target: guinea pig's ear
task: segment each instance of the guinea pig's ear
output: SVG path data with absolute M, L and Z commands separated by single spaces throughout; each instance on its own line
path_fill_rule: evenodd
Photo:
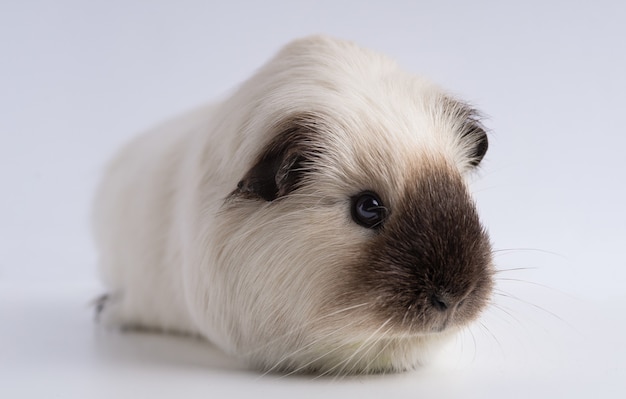
M 444 101 L 444 105 L 446 112 L 454 118 L 459 127 L 459 132 L 461 140 L 468 149 L 467 154 L 470 158 L 469 162 L 472 167 L 478 166 L 484 157 L 488 149 L 488 139 L 486 131 L 481 122 L 481 115 L 477 110 L 467 104 L 448 97 Z
M 288 194 L 298 187 L 305 172 L 305 149 L 302 144 L 303 128 L 293 126 L 278 135 L 264 150 L 258 159 L 238 184 L 235 194 L 241 195 L 247 198 L 254 198 L 272 201 Z
M 462 137 L 470 139 L 472 144 L 472 149 L 470 152 L 470 164 L 474 167 L 478 166 L 484 157 L 488 149 L 488 138 L 486 132 L 481 123 L 476 120 L 471 120 L 464 126 L 464 130 L 461 132 Z

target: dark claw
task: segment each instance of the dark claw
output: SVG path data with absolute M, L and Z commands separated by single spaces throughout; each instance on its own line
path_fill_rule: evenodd
M 110 295 L 108 294 L 104 294 L 94 300 L 95 310 L 95 319 L 97 323 L 99 321 L 101 312 L 104 310 L 106 304 L 110 297 Z

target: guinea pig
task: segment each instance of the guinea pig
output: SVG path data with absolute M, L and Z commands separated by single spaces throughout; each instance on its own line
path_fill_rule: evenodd
M 479 316 L 491 299 L 494 272 L 491 244 L 468 189 L 467 177 L 476 169 L 487 151 L 488 140 L 477 111 L 424 79 L 408 74 L 389 58 L 345 41 L 317 36 L 292 41 L 226 99 L 166 123 L 129 143 L 110 164 L 97 192 L 94 209 L 94 228 L 101 275 L 108 292 L 99 303 L 99 319 L 107 326 L 185 333 L 204 337 L 218 347 L 262 371 L 346 374 L 402 371 L 423 364 L 447 341 Z

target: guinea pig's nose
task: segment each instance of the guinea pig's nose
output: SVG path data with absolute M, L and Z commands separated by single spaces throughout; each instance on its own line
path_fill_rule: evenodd
M 431 303 L 433 307 L 437 310 L 442 312 L 446 311 L 449 307 L 450 305 L 450 301 L 442 295 L 438 294 L 433 294 L 431 297 Z

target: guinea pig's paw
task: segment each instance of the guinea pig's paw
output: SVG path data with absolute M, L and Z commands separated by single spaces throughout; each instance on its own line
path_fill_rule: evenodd
M 99 322 L 101 318 L 101 316 L 104 310 L 105 309 L 110 298 L 110 296 L 108 293 L 104 294 L 103 294 L 97 298 L 93 301 L 94 309 L 94 316 L 96 321 Z
M 93 304 L 94 306 L 94 316 L 97 323 L 107 328 L 124 328 L 127 323 L 124 319 L 122 312 L 122 306 L 120 302 L 121 296 L 114 293 L 105 293 L 94 300 Z

